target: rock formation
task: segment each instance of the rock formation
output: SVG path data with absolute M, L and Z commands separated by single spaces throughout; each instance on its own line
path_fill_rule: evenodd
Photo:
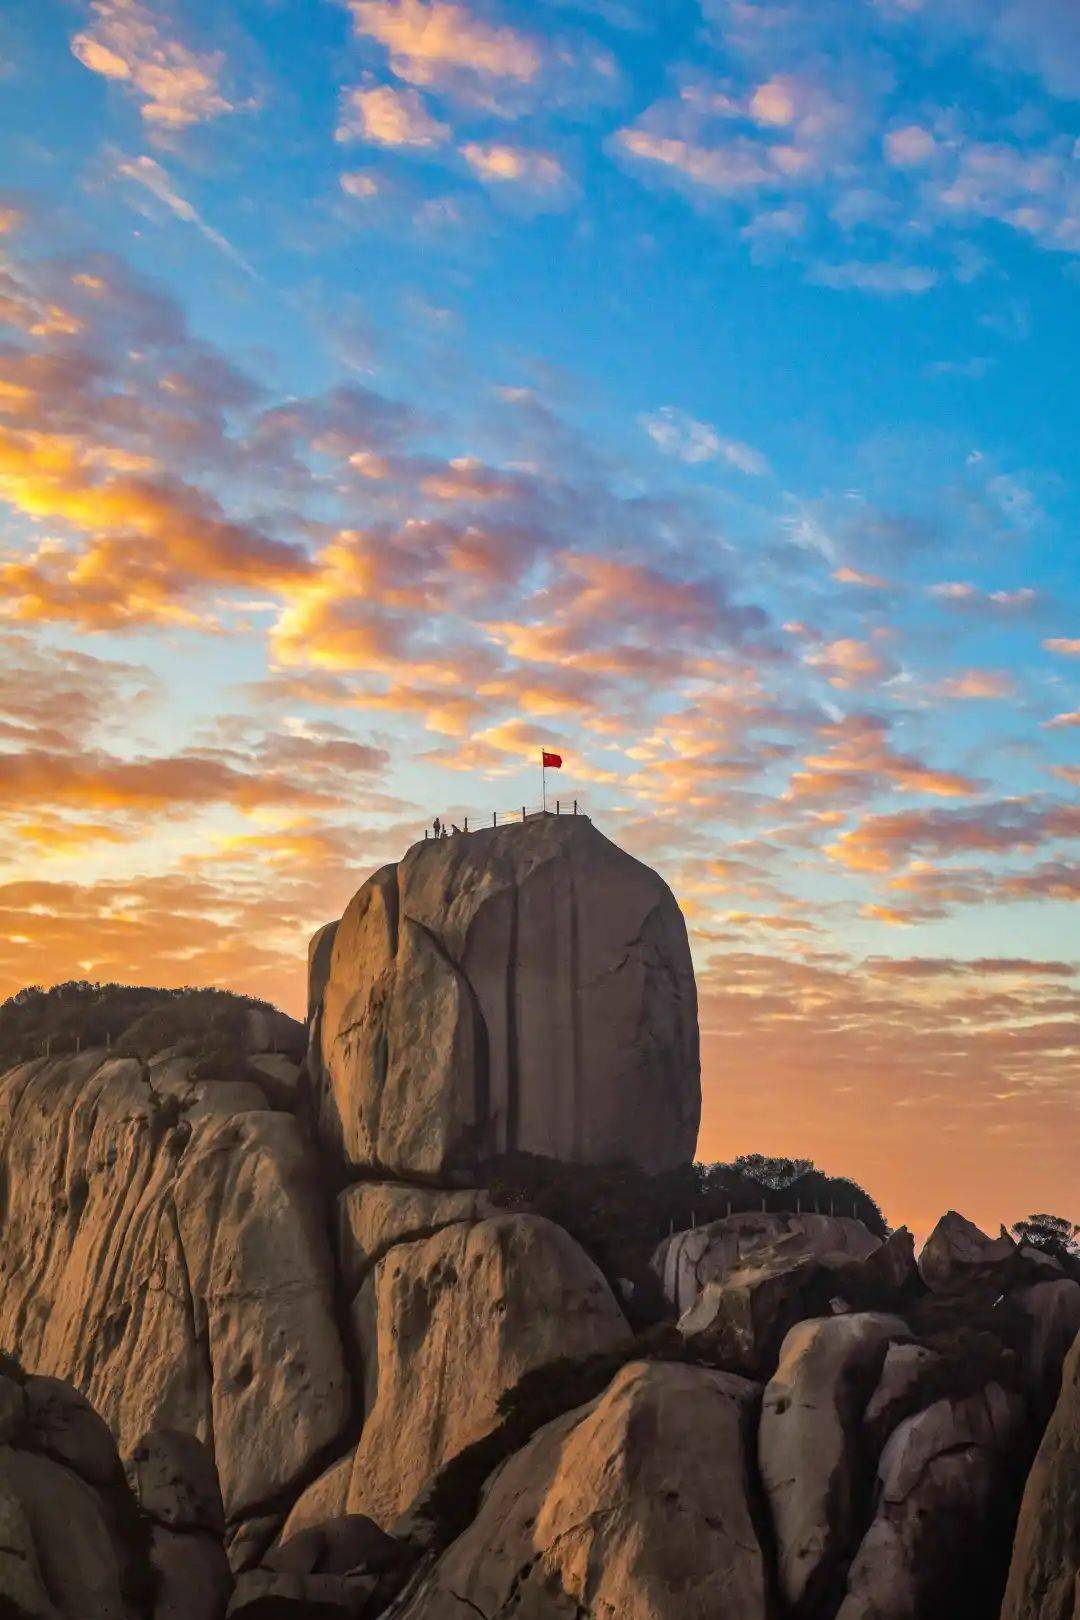
M 416 1179 L 469 1179 L 502 1152 L 524 1151 L 574 1163 L 606 1163 L 631 1158 L 653 1172 L 687 1161 L 694 1149 L 700 1106 L 696 994 L 684 923 L 671 893 L 657 875 L 618 849 L 583 817 L 550 817 L 413 846 L 398 865 L 382 868 L 356 894 L 335 930 L 327 968 L 325 931 L 312 946 L 312 1004 L 319 1031 L 318 1079 L 322 1128 L 350 1165 Z
M 1080 1268 L 946 1214 L 916 1261 L 910 1233 L 886 1231 L 869 1199 L 858 1205 L 868 1221 L 807 1211 L 824 1178 L 803 1178 L 792 1209 L 760 1209 L 766 1191 L 744 1173 L 704 1185 L 689 1169 L 698 1109 L 696 1008 L 684 926 L 667 888 L 580 818 L 550 818 L 416 847 L 364 884 L 342 919 L 312 940 L 308 1031 L 266 1007 L 231 1002 L 211 1032 L 197 1027 L 203 1004 L 132 989 L 95 1015 L 95 1046 L 66 1024 L 72 1052 L 27 1060 L 26 1022 L 6 1064 L 0 1012 L 0 1343 L 21 1359 L 0 1358 L 0 1614 L 30 1620 L 742 1620 L 996 1620 L 1027 1463 L 1053 1410 L 1024 1495 L 1002 1620 L 1080 1620 L 1080 1340 L 1061 1378 L 1065 1349 L 1080 1327 Z M 744 1207 L 661 1241 L 671 1209 L 713 1213 L 730 1192 Z
M 567 1234 L 548 1220 L 528 1215 L 503 1215 L 471 1225 L 454 1224 L 426 1240 L 395 1246 L 378 1265 L 357 1298 L 353 1311 L 366 1378 L 364 1427 L 353 1463 L 346 1501 L 348 1511 L 367 1513 L 386 1528 L 406 1509 L 438 1466 L 495 1427 L 499 1398 L 527 1372 L 564 1357 L 582 1358 L 629 1341 L 627 1324 L 604 1277 Z
M 193 1060 L 165 1052 L 146 1061 L 97 1051 L 24 1063 L 0 1077 L 0 1162 L 5 1193 L 0 1298 L 0 1342 L 16 1348 L 25 1365 L 70 1380 L 86 1393 L 126 1449 L 152 1428 L 167 1427 L 194 1434 L 212 1445 L 230 1520 L 243 1520 L 296 1484 L 350 1422 L 351 1394 L 333 1303 L 334 1281 L 316 1163 L 294 1116 L 271 1110 L 255 1081 L 224 1076 L 195 1080 Z
M 908 1328 L 900 1318 L 868 1312 L 802 1321 L 784 1339 L 777 1370 L 765 1390 L 757 1451 L 776 1538 L 779 1587 L 786 1603 L 794 1614 L 821 1613 L 857 1543 L 860 1526 L 859 1509 L 867 1484 L 860 1419 L 880 1374 L 891 1339 L 907 1336 Z

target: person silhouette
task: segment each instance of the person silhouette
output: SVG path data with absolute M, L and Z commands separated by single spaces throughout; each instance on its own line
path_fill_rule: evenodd
M 433 824 L 433 830 L 435 839 L 438 840 L 442 834 L 442 824 L 437 814 Z

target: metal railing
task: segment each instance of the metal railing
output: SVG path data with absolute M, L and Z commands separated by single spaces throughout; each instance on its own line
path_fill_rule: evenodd
M 538 803 L 507 809 L 463 815 L 461 824 L 439 817 L 439 834 L 434 834 L 434 825 L 424 828 L 424 839 L 429 840 L 436 836 L 440 838 L 479 831 L 488 828 L 526 822 L 531 819 L 547 816 L 584 816 L 586 812 L 579 798 L 560 798 L 549 798 L 546 806 Z

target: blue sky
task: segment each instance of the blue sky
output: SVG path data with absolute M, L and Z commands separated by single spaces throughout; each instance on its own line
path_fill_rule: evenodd
M 874 1181 L 918 1222 L 929 1210 L 890 1133 L 902 1132 L 941 1202 L 962 1139 L 984 1145 L 969 1177 L 974 1214 L 1070 1191 L 1076 1119 L 1078 608 L 1075 370 L 1080 347 L 1080 13 L 1053 0 L 619 0 L 523 6 L 484 0 L 15 1 L 0 15 L 0 639 L 7 652 L 0 712 L 0 989 L 69 975 L 227 983 L 301 1006 L 303 941 L 374 865 L 399 853 L 438 808 L 457 818 L 534 799 L 539 746 L 567 755 L 558 792 L 581 796 L 604 829 L 664 871 L 687 911 L 700 972 L 706 1057 L 704 1151 L 780 1147 Z

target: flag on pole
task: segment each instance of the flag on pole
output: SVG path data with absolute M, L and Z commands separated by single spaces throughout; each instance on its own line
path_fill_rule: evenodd
M 542 753 L 542 762 L 543 768 L 552 768 L 557 769 L 562 767 L 563 760 L 560 754 L 544 750 Z

